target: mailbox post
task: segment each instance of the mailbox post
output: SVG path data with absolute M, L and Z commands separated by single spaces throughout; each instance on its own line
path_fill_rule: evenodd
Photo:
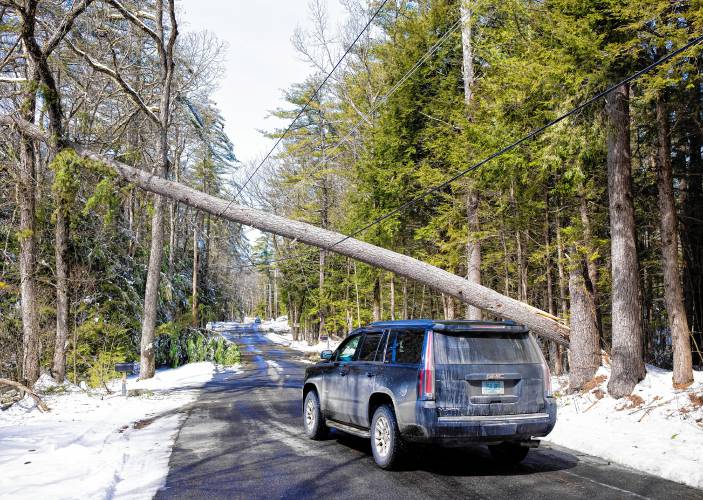
M 126 383 L 127 373 L 135 373 L 135 363 L 115 363 L 115 372 L 121 373 L 122 383 L 122 397 L 127 395 Z

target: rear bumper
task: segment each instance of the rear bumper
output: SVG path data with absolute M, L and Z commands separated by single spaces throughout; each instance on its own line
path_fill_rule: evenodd
M 402 425 L 400 431 L 404 438 L 410 441 L 451 444 L 474 443 L 486 443 L 513 440 L 523 441 L 535 437 L 546 436 L 553 428 L 556 422 L 556 404 L 553 398 L 547 398 L 544 412 L 514 415 L 482 416 L 456 416 L 438 417 L 436 408 L 433 402 L 418 402 L 416 410 L 417 422 Z

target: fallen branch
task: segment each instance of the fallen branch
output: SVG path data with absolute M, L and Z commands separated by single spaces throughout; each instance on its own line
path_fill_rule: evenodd
M 0 385 L 5 385 L 14 387 L 23 392 L 29 395 L 35 402 L 40 411 L 44 412 L 48 412 L 50 409 L 42 400 L 39 396 L 27 387 L 17 382 L 2 378 L 0 378 Z

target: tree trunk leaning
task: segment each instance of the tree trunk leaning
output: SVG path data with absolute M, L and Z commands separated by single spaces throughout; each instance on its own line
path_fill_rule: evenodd
M 564 345 L 568 345 L 569 329 L 550 314 L 431 265 L 408 256 L 351 238 L 336 232 L 320 228 L 303 222 L 291 220 L 260 210 L 239 205 L 131 167 L 120 162 L 105 158 L 81 146 L 75 145 L 79 154 L 107 164 L 121 177 L 147 191 L 171 198 L 185 204 L 220 217 L 310 245 L 330 250 L 427 285 L 442 293 L 449 295 L 465 303 L 470 304 L 525 325 L 535 333 Z

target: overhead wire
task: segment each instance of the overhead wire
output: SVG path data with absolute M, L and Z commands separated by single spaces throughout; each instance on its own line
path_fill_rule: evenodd
M 680 54 L 703 41 L 703 35 L 691 40 L 687 43 L 618 82 L 599 92 L 580 104 L 563 114 L 543 125 L 534 129 L 523 137 L 496 151 L 469 167 L 453 175 L 441 183 L 431 187 L 390 211 L 340 239 L 322 250 L 330 251 L 338 245 L 401 212 L 430 195 L 443 189 L 469 173 L 476 170 L 491 161 L 507 153 L 539 135 L 546 130 L 579 112 L 607 95 L 616 89 L 637 79 L 655 68 L 676 57 Z M 255 265 L 267 265 L 300 257 L 298 255 L 294 255 L 260 263 Z
M 272 147 L 258 165 L 239 188 L 234 197 L 230 200 L 228 204 L 218 215 L 222 215 L 239 196 L 253 178 L 270 157 L 289 132 L 291 131 L 293 126 L 308 108 L 312 102 L 317 96 L 322 88 L 348 55 L 361 37 L 367 30 L 388 2 L 388 0 L 383 0 L 363 28 L 357 35 L 353 41 L 347 48 L 343 54 L 319 85 L 284 131 L 278 138 Z

